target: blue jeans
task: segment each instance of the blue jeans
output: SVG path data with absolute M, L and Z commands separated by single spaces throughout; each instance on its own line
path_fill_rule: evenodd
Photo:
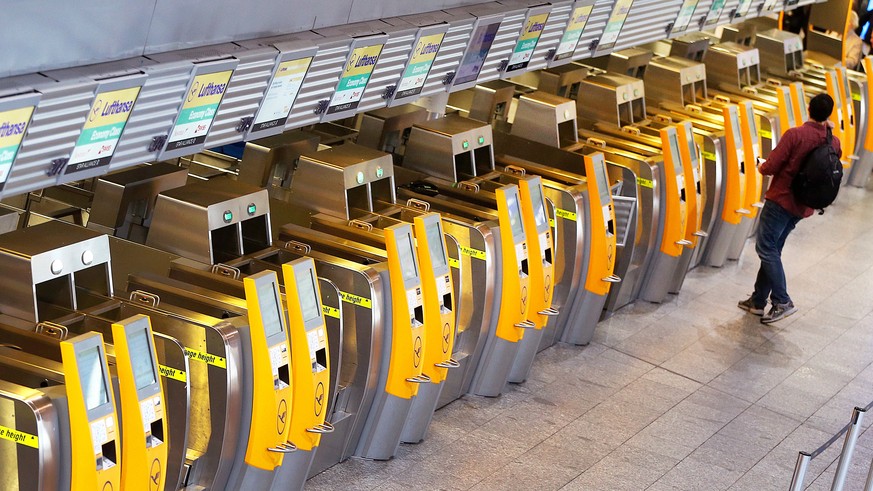
M 755 306 L 764 307 L 768 296 L 773 304 L 784 304 L 790 302 L 790 298 L 787 292 L 786 279 L 781 259 L 781 255 L 786 239 L 801 218 L 792 215 L 775 202 L 767 200 L 762 209 L 757 231 L 756 250 L 761 262 L 756 281 L 752 300 Z

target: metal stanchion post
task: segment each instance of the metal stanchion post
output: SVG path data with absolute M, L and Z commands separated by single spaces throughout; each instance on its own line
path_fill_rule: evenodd
M 803 487 L 803 483 L 808 466 L 811 459 L 811 454 L 804 452 L 799 452 L 797 461 L 789 490 L 790 491 L 801 491 Z
M 856 407 L 853 411 L 851 424 L 846 436 L 837 469 L 831 489 L 833 491 L 842 491 L 851 461 L 857 439 L 859 435 L 864 414 L 867 410 Z

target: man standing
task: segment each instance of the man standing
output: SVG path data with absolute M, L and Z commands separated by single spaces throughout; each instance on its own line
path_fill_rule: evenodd
M 762 316 L 761 322 L 767 324 L 780 320 L 796 312 L 797 308 L 788 295 L 785 275 L 781 259 L 782 250 L 787 237 L 801 219 L 811 216 L 814 210 L 797 202 L 792 193 L 791 184 L 806 156 L 826 141 L 829 118 L 834 108 L 834 100 L 828 94 L 819 94 L 811 99 L 808 109 L 810 120 L 800 127 L 787 130 L 764 163 L 759 166 L 760 173 L 774 176 L 765 195 L 765 203 L 761 212 L 756 241 L 756 250 L 761 262 L 755 284 L 755 290 L 751 297 L 738 303 L 738 307 L 753 314 Z M 837 155 L 841 154 L 840 141 L 834 137 L 832 143 Z M 772 305 L 765 315 L 768 297 Z

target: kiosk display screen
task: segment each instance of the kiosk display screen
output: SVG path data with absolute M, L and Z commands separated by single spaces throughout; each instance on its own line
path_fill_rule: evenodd
M 81 380 L 84 399 L 87 411 L 89 411 L 109 402 L 103 369 L 100 354 L 99 346 L 95 346 L 84 350 L 78 355 L 78 364 Z
M 407 234 L 404 238 L 400 238 L 397 244 L 402 273 L 404 281 L 415 280 L 418 276 L 418 274 L 413 251 L 412 236 Z
M 480 24 L 473 33 L 466 52 L 458 69 L 453 85 L 458 85 L 474 81 L 477 79 L 493 43 L 500 25 L 499 21 L 486 24 Z
M 809 118 L 807 111 L 807 106 L 805 94 L 802 83 L 796 83 L 797 97 L 799 102 L 798 105 L 800 113 L 801 123 L 805 123 Z
M 796 125 L 797 121 L 795 117 L 794 108 L 791 102 L 790 98 L 790 94 L 788 94 L 788 98 L 783 102 L 786 107 L 786 111 L 788 119 L 789 127 L 792 127 Z
M 422 90 L 442 43 L 445 33 L 438 33 L 420 38 L 412 55 L 397 86 L 395 100 L 413 96 L 419 94 Z
M 444 246 L 444 239 L 442 231 L 438 222 L 434 222 L 426 227 L 426 236 L 432 264 L 435 269 L 447 268 L 447 261 Z
M 262 285 L 258 287 L 258 299 L 263 326 L 265 334 L 268 339 L 273 336 L 283 332 L 282 314 L 277 299 L 276 285 L 271 282 Z
M 152 385 L 156 382 L 155 372 L 152 357 L 152 350 L 148 338 L 148 331 L 145 329 L 134 329 L 128 337 L 128 342 L 131 361 L 137 390 L 140 390 Z
M 518 237 L 524 234 L 521 213 L 517 195 L 509 194 L 507 197 L 508 212 L 510 220 L 510 226 L 513 237 Z
M 755 115 L 753 107 L 751 105 L 747 105 L 746 109 L 747 113 L 747 117 L 749 124 L 750 132 L 750 136 L 752 140 L 752 145 L 757 144 L 759 138 L 757 125 L 755 119 Z M 790 106 L 792 104 L 787 104 Z
M 228 86 L 233 70 L 228 70 L 219 72 L 200 74 L 195 76 L 169 137 L 165 151 L 170 151 L 200 144 L 204 142 L 217 112 L 219 106 Z
M 312 320 L 320 317 L 321 313 L 318 303 L 318 299 L 313 271 L 309 269 L 306 274 L 297 275 L 296 280 L 300 306 L 304 323 Z
M 673 162 L 674 171 L 677 177 L 682 176 L 684 172 L 682 165 L 678 139 L 678 135 L 671 133 L 668 138 L 670 147 L 670 151 Z
M 698 152 L 697 146 L 693 138 L 690 128 L 686 128 L 686 139 L 688 147 L 689 152 L 693 166 L 697 169 L 699 167 Z
M 252 131 L 258 131 L 275 126 L 284 125 L 300 90 L 303 81 L 313 58 L 306 57 L 298 59 L 283 61 L 279 65 L 267 90 L 260 108 L 254 120 Z
M 540 228 L 547 224 L 546 214 L 541 184 L 537 183 L 536 185 L 530 186 L 530 191 L 532 203 L 534 210 L 534 216 L 537 227 Z
M 594 165 L 595 173 L 595 181 L 598 191 L 601 206 L 606 206 L 611 200 L 611 196 L 608 175 L 607 175 L 605 163 L 601 161 L 595 161 Z

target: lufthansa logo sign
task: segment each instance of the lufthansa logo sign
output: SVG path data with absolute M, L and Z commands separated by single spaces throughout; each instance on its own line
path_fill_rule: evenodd
M 285 399 L 281 399 L 278 406 L 277 415 L 277 432 L 280 434 L 284 433 L 285 428 L 287 424 L 287 404 Z
M 199 90 L 199 85 L 200 85 L 199 81 L 195 81 L 188 95 L 187 100 L 189 102 L 191 102 L 196 96 Z
M 520 312 L 523 313 L 526 311 L 526 305 L 527 301 L 528 291 L 526 286 L 522 287 L 521 295 Z
M 149 476 L 149 491 L 156 491 L 160 489 L 161 477 L 161 468 L 160 461 L 155 457 L 151 465 Z
M 422 340 L 420 336 L 416 336 L 414 342 L 413 359 L 413 363 L 415 368 L 419 367 L 421 362 L 422 352 Z
M 314 406 L 315 416 L 320 416 L 324 408 L 325 398 L 325 390 L 323 382 L 319 382 L 315 389 Z
M 442 349 L 444 354 L 448 352 L 451 336 L 451 329 L 450 325 L 447 321 L 443 326 L 442 335 Z

